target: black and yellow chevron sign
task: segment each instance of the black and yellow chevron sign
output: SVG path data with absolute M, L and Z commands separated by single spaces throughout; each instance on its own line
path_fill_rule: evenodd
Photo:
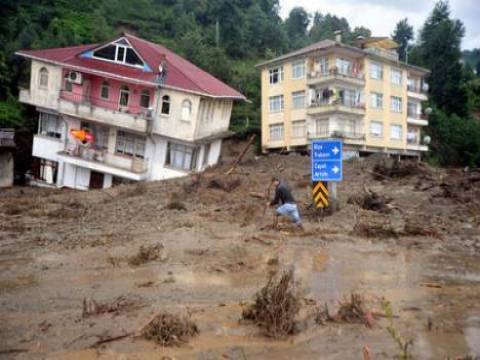
M 313 184 L 312 188 L 312 192 L 314 203 L 317 209 L 318 208 L 324 208 L 328 207 L 328 187 L 327 182 L 318 181 L 314 181 Z

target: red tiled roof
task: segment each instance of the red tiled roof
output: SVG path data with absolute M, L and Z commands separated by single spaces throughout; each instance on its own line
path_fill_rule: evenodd
M 164 58 L 167 65 L 167 75 L 164 86 L 177 89 L 218 97 L 245 99 L 245 96 L 216 78 L 165 47 L 125 33 L 122 37 L 126 38 L 137 52 L 154 72 L 150 72 L 139 68 L 80 56 L 84 52 L 97 48 L 100 44 L 95 44 L 61 48 L 34 50 L 23 50 L 16 53 L 21 56 L 57 63 L 61 65 L 104 73 L 106 77 L 110 75 L 153 84 L 158 74 L 158 67 Z

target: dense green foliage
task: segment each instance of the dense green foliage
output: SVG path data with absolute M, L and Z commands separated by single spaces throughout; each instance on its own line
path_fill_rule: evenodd
M 25 61 L 13 54 L 20 49 L 57 47 L 107 41 L 124 30 L 154 42 L 165 45 L 244 93 L 251 101 L 235 104 L 232 119 L 232 128 L 239 133 L 258 131 L 260 123 L 260 79 L 255 64 L 264 60 L 323 39 L 334 39 L 336 30 L 342 30 L 343 41 L 352 44 L 358 36 L 371 37 L 371 31 L 363 26 L 351 29 L 347 19 L 319 12 L 311 14 L 301 7 L 295 7 L 284 21 L 279 17 L 279 0 L 38 0 L 3 0 L 0 16 L 0 84 L 0 126 L 28 127 L 36 122 L 29 117 L 28 108 L 21 106 L 16 99 L 19 85 L 28 83 L 28 68 Z M 442 164 L 470 164 L 478 162 L 478 140 L 471 140 L 471 134 L 478 134 L 476 122 L 469 115 L 480 111 L 479 77 L 474 71 L 480 66 L 478 49 L 463 53 L 466 65 L 462 67 L 460 45 L 464 30 L 462 23 L 450 18 L 448 3 L 439 1 L 420 32 L 420 37 L 409 52 L 409 62 L 430 68 L 432 73 L 429 79 L 432 105 L 435 110 L 429 131 L 433 138 L 432 149 L 435 156 Z M 406 44 L 413 39 L 413 29 L 404 18 L 398 24 L 392 36 L 402 45 L 398 52 L 403 58 Z M 452 124 L 463 131 L 451 131 Z
M 399 57 L 401 61 L 405 61 L 407 57 L 408 46 L 410 41 L 414 39 L 414 33 L 413 26 L 409 25 L 407 17 L 397 23 L 395 30 L 391 36 L 393 40 L 397 42 L 399 46 L 397 50 Z

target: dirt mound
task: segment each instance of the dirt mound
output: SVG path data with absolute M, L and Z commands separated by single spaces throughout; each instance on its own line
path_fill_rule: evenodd
M 300 303 L 298 295 L 295 290 L 294 283 L 293 271 L 291 270 L 282 275 L 278 280 L 273 277 L 271 277 L 265 287 L 256 294 L 255 303 L 251 305 L 243 311 L 242 316 L 245 319 L 254 321 L 258 326 L 262 328 L 267 336 L 277 338 L 281 338 L 293 333 L 295 328 L 295 318 L 300 309 Z
M 154 245 L 148 246 L 140 246 L 139 250 L 137 254 L 129 258 L 128 263 L 133 266 L 138 266 L 142 264 L 156 260 L 161 260 L 165 259 L 165 253 L 163 244 L 159 243 Z
M 387 213 L 391 212 L 393 207 L 391 204 L 392 198 L 379 194 L 370 190 L 366 190 L 364 194 L 353 194 L 348 198 L 347 203 L 351 204 L 355 204 L 366 210 L 379 211 L 377 212 Z
M 383 157 L 374 165 L 373 170 L 373 177 L 377 180 L 382 180 L 386 178 L 401 178 L 410 176 L 415 175 L 419 175 L 428 172 L 428 167 L 423 163 L 416 160 L 400 160 L 387 158 Z
M 122 312 L 136 310 L 142 306 L 141 302 L 137 299 L 130 298 L 125 296 L 119 296 L 119 297 L 109 302 L 98 302 L 92 298 L 84 299 L 83 302 L 83 307 L 82 316 L 84 318 L 107 313 L 118 314 Z
M 222 190 L 226 192 L 231 192 L 240 186 L 242 182 L 240 178 L 217 177 L 212 179 L 208 182 L 207 188 L 212 189 L 218 189 Z
M 163 346 L 178 346 L 188 342 L 190 338 L 198 334 L 198 328 L 196 324 L 189 319 L 189 317 L 182 317 L 178 315 L 167 313 L 160 313 L 153 318 L 144 328 L 142 332 L 143 336 L 148 340 L 152 340 Z

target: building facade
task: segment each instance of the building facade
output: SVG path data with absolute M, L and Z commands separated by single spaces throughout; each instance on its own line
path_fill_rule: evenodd
M 422 112 L 422 101 L 427 100 L 426 92 L 427 88 L 424 77 L 428 74 L 428 70 L 400 62 L 395 49 L 398 44 L 387 38 L 359 39 L 356 46 L 345 45 L 337 37 L 337 41 L 325 40 L 258 65 L 261 72 L 262 100 L 262 148 L 264 152 L 281 149 L 289 151 L 305 149 L 312 139 L 339 138 L 343 140 L 344 148 L 355 157 L 363 153 L 380 152 L 411 156 L 418 156 L 429 148 L 422 143 L 422 129 L 429 124 Z
M 31 61 L 30 88 L 20 90 L 19 98 L 21 102 L 35 106 L 38 112 L 38 132 L 34 137 L 32 154 L 34 158 L 32 169 L 33 182 L 37 184 L 79 189 L 106 188 L 117 182 L 167 179 L 183 176 L 191 172 L 201 171 L 207 167 L 216 164 L 220 155 L 222 139 L 229 134 L 228 130 L 233 101 L 245 99 L 243 95 L 164 47 L 125 33 L 113 41 L 98 45 L 86 45 L 64 48 L 20 51 L 16 54 Z M 94 141 L 82 142 L 71 133 L 81 129 L 91 135 Z

